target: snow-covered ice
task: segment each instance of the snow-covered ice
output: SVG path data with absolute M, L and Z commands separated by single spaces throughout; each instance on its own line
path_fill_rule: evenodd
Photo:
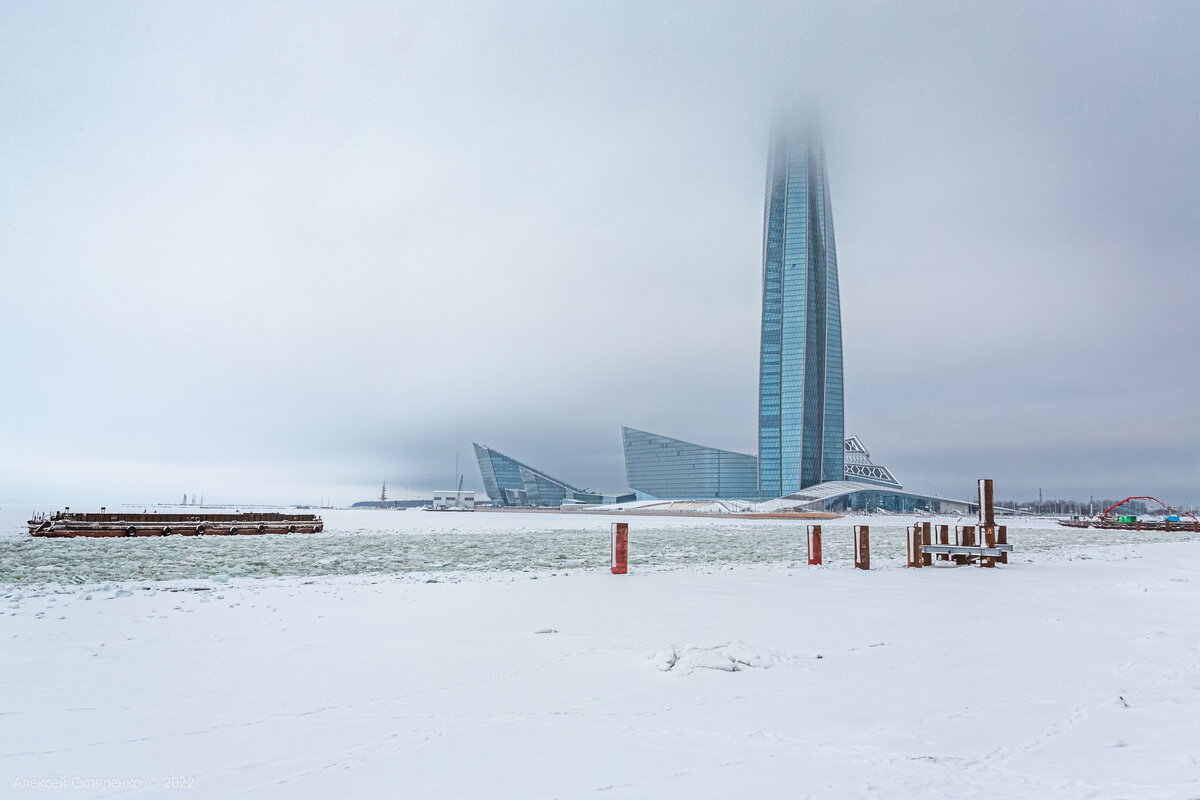
M 318 576 L 413 573 L 524 571 L 567 571 L 593 568 L 609 558 L 608 533 L 613 516 L 506 512 L 434 513 L 420 511 L 340 510 L 322 511 L 327 530 L 322 534 L 281 536 L 188 536 L 103 539 L 54 539 L 28 536 L 21 513 L 6 508 L 0 515 L 0 583 L 78 582 L 197 579 L 221 575 L 233 577 Z M 646 570 L 743 564 L 794 564 L 805 560 L 805 522 L 708 518 L 630 517 L 630 565 Z M 1017 558 L 1079 557 L 1079 546 L 1099 541 L 1108 543 L 1188 540 L 1193 534 L 1067 529 L 1043 520 L 1011 522 L 1008 536 L 1017 549 Z M 894 565 L 903 560 L 905 517 L 879 517 L 823 521 L 825 559 L 833 564 L 852 560 L 851 526 L 857 522 L 871 525 L 872 565 Z M 937 522 L 973 524 L 973 520 L 948 518 Z
M 872 520 L 874 571 L 850 569 L 848 530 L 827 526 L 831 566 L 807 568 L 796 526 L 716 520 L 630 519 L 643 560 L 626 577 L 607 574 L 607 519 L 505 514 L 438 515 L 415 512 L 327 512 L 330 532 L 306 537 L 57 542 L 58 548 L 33 547 L 10 525 L 0 537 L 0 785 L 5 796 L 131 797 L 160 795 L 179 784 L 189 797 L 572 797 L 1057 798 L 1200 798 L 1200 541 L 1162 542 L 1052 528 L 1022 528 L 1015 538 L 1019 557 L 1005 569 L 902 569 L 902 520 Z M 91 788 L 25 789 L 59 778 Z

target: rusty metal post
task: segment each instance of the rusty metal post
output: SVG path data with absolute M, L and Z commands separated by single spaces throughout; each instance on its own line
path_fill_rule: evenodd
M 997 526 L 997 544 L 1008 544 L 1007 537 L 1007 526 Z M 1008 563 L 1008 552 L 1002 552 L 998 558 L 999 563 L 1004 564 Z
M 949 536 L 949 525 L 943 524 L 937 526 L 938 542 L 940 544 L 947 545 L 950 543 Z M 941 553 L 937 555 L 938 560 L 945 561 L 951 560 L 949 554 Z
M 993 484 L 992 479 L 978 479 L 978 522 L 981 529 L 995 526 Z
M 611 535 L 611 563 L 610 570 L 612 574 L 628 574 L 628 523 L 618 522 L 613 524 Z
M 974 546 L 975 542 L 975 528 L 972 526 L 956 526 L 956 544 L 963 546 Z M 966 555 L 953 555 L 953 562 L 958 565 L 964 565 L 970 563 L 970 557 Z
M 869 526 L 863 525 L 857 525 L 853 527 L 854 543 L 855 568 L 866 570 L 870 570 Z
M 821 525 L 808 525 L 807 529 L 808 565 L 821 565 L 823 562 L 822 549 L 822 529 Z
M 921 528 L 919 523 L 906 528 L 906 567 L 911 568 L 920 568 L 922 564 L 920 545 Z
M 931 544 L 931 523 L 924 521 L 921 525 L 921 545 L 927 545 Z M 931 566 L 933 562 L 932 555 L 923 551 L 920 552 L 922 564 L 926 566 Z
M 979 508 L 979 523 L 980 543 L 992 548 L 996 546 L 993 479 L 979 479 L 978 484 Z M 996 556 L 981 556 L 979 566 L 992 568 L 996 565 Z

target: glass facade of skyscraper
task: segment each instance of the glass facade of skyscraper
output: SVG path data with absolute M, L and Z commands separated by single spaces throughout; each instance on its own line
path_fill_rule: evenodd
M 760 358 L 758 492 L 761 497 L 777 497 L 823 482 L 844 479 L 844 419 L 840 307 L 833 223 L 823 154 L 815 121 L 790 121 L 777 129 L 770 149 L 764 216 Z
M 754 456 L 700 445 L 623 426 L 622 431 L 627 479 L 630 486 L 644 496 L 665 499 L 752 499 L 757 497 L 756 460 Z

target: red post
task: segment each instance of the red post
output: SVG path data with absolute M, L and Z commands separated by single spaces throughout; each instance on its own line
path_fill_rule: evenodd
M 869 526 L 863 525 L 857 525 L 853 527 L 854 537 L 854 544 L 855 568 L 866 570 L 870 570 Z
M 628 523 L 619 522 L 612 525 L 611 540 L 611 574 L 626 574 L 628 570 Z
M 1007 526 L 997 526 L 997 544 L 1007 544 Z M 1001 552 L 998 558 L 999 563 L 1006 564 L 1008 563 L 1008 552 Z
M 921 545 L 927 545 L 931 544 L 931 523 L 924 521 L 921 525 Z M 931 566 L 933 562 L 932 555 L 923 551 L 921 553 L 922 564 L 925 566 Z
M 820 565 L 823 563 L 822 558 L 822 530 L 821 525 L 808 525 L 807 530 L 808 558 L 808 565 Z
M 986 547 L 993 548 L 996 546 L 996 539 L 995 526 L 988 526 L 983 529 L 983 542 Z M 981 566 L 990 568 L 994 568 L 996 564 L 996 558 L 993 556 L 985 556 L 981 558 Z

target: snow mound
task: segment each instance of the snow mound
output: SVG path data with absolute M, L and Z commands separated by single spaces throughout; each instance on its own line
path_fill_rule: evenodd
M 769 668 L 788 661 L 792 658 L 786 654 L 736 640 L 732 642 L 711 646 L 687 645 L 671 645 L 652 655 L 652 661 L 660 671 L 672 671 L 687 674 L 699 669 L 710 669 L 731 672 L 736 672 L 748 668 Z

